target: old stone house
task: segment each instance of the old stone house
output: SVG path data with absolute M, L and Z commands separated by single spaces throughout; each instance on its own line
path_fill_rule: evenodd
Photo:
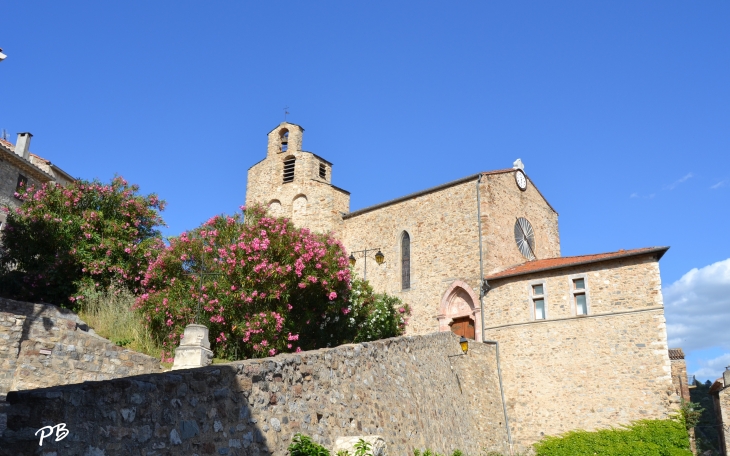
M 5 139 L 0 139 L 0 206 L 6 206 L 13 208 L 20 206 L 21 202 L 15 195 L 21 186 L 36 185 L 36 186 L 51 182 L 64 186 L 76 180 L 56 165 L 45 159 L 30 152 L 30 144 L 32 133 L 19 133 L 15 146 Z M 0 229 L 4 226 L 7 214 L 0 210 Z
M 332 184 L 332 162 L 302 148 L 304 128 L 285 121 L 268 134 L 267 156 L 248 170 L 246 204 L 263 203 L 275 214 L 290 217 L 296 225 L 337 234 L 351 254 L 356 273 L 367 278 L 376 290 L 396 295 L 411 306 L 413 313 L 408 328 L 410 335 L 448 330 L 477 341 L 498 341 L 510 429 L 516 447 L 572 429 L 593 429 L 644 418 L 666 418 L 679 401 L 678 389 L 673 387 L 658 263 L 669 247 L 653 247 L 571 257 L 561 257 L 558 214 L 526 173 L 520 159 L 511 168 L 477 173 L 442 185 L 351 212 L 348 192 Z M 386 259 L 380 264 L 374 259 L 377 251 Z

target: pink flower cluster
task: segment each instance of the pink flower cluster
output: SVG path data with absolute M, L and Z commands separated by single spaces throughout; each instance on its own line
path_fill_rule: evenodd
M 261 206 L 246 209 L 246 214 L 212 217 L 197 229 L 172 239 L 159 256 L 151 261 L 141 282 L 146 294 L 138 300 L 136 306 L 144 312 L 150 329 L 166 342 L 168 334 L 180 335 L 185 325 L 194 321 L 200 312 L 199 321 L 206 321 L 212 334 L 218 334 L 212 347 L 219 357 L 271 356 L 282 351 L 295 351 L 301 348 L 292 344 L 300 342 L 301 330 L 312 315 L 336 315 L 342 306 L 338 298 L 349 293 L 350 271 L 345 251 L 341 243 L 330 236 L 314 234 L 304 229 L 296 229 L 288 220 L 269 217 Z M 166 308 L 178 317 L 171 327 L 166 324 Z M 201 288 L 201 265 L 205 269 Z

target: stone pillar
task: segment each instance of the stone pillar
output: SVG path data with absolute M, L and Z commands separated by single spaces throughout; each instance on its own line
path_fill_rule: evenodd
M 209 334 L 208 328 L 204 325 L 190 324 L 185 328 L 183 337 L 178 348 L 176 350 L 172 370 L 183 369 L 206 366 L 212 363 L 213 353 L 210 349 Z

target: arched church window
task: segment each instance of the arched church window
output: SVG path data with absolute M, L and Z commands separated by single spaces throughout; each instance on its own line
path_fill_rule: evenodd
M 288 183 L 293 181 L 294 177 L 295 168 L 295 164 L 296 158 L 293 156 L 288 156 L 284 161 L 283 183 Z
M 281 152 L 284 152 L 288 150 L 288 140 L 289 132 L 287 129 L 283 129 L 279 132 L 280 136 Z
M 401 242 L 402 270 L 401 269 L 402 283 L 402 289 L 410 289 L 410 237 L 408 233 L 404 231 Z

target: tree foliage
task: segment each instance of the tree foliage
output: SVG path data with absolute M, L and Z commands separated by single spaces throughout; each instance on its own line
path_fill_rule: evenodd
M 121 286 L 135 292 L 140 291 L 140 284 L 150 260 L 163 245 L 158 227 L 164 224 L 159 212 L 164 209 L 164 203 L 155 195 L 139 195 L 137 185 L 131 185 L 121 177 L 116 177 L 108 184 L 80 180 L 63 187 L 47 183 L 38 188 L 31 186 L 15 194 L 23 203 L 16 209 L 4 208 L 8 213 L 0 254 L 0 295 L 22 300 L 48 302 L 70 307 L 80 297 L 79 290 L 85 287 L 106 289 L 112 285 Z
M 141 310 L 149 327 L 166 351 L 162 358 L 168 362 L 187 325 L 196 322 L 208 326 L 211 336 L 211 347 L 218 358 L 230 359 L 271 356 L 281 352 L 304 350 L 377 337 L 399 335 L 403 330 L 408 309 L 389 297 L 375 296 L 365 282 L 352 282 L 347 255 L 340 241 L 330 235 L 313 233 L 306 229 L 297 229 L 287 219 L 269 217 L 263 207 L 256 206 L 231 216 L 215 216 L 195 230 L 170 240 L 170 244 L 149 267 L 143 282 L 147 291 L 138 298 L 136 308 Z M 370 331 L 369 336 L 359 335 L 358 328 L 377 316 L 385 321 L 398 320 L 396 325 L 387 325 L 380 332 Z M 391 317 L 380 316 L 387 311 Z

